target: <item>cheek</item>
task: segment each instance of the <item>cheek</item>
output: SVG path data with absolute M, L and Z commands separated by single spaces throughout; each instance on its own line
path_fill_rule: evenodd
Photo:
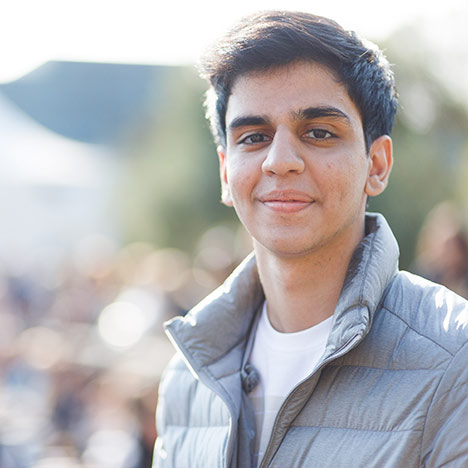
M 360 165 L 347 164 L 352 156 L 347 156 L 336 161 L 327 161 L 324 166 L 321 176 L 321 184 L 331 197 L 341 205 L 352 202 L 360 199 L 364 191 L 365 178 L 362 169 Z
M 232 193 L 235 200 L 237 204 L 240 204 L 251 199 L 254 188 L 254 182 L 251 176 L 246 175 L 241 177 L 234 177 L 231 184 Z
M 234 161 L 228 166 L 228 181 L 230 185 L 233 192 L 237 193 L 244 197 L 245 197 L 247 193 L 253 189 L 255 182 L 255 169 L 252 164 L 244 161 Z
M 340 190 L 343 184 L 346 179 L 346 174 L 348 169 L 343 166 L 340 162 L 340 160 L 332 161 L 327 161 L 322 164 L 320 172 L 318 175 L 319 179 L 319 183 L 330 191 L 336 190 Z
M 365 198 L 365 189 L 367 177 L 367 174 L 365 165 L 354 165 L 347 170 L 346 177 L 347 196 L 349 197 L 350 203 L 354 203 L 358 205 L 361 203 L 363 198 Z

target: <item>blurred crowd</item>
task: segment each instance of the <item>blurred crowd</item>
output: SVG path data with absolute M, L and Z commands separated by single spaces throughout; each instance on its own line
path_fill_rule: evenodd
M 463 214 L 453 203 L 446 201 L 436 206 L 429 212 L 419 233 L 416 249 L 416 258 L 412 268 L 417 273 L 431 280 L 444 285 L 464 297 L 468 299 L 468 239 L 465 221 Z
M 97 235 L 82 240 L 68 256 L 51 262 L 21 260 L 3 263 L 0 272 L 0 468 L 149 468 L 156 433 L 154 415 L 157 399 L 157 387 L 162 370 L 174 352 L 163 333 L 161 323 L 174 315 L 183 314 L 204 296 L 220 284 L 252 247 L 244 231 L 220 226 L 211 229 L 202 236 L 193 254 L 174 249 L 156 249 L 153 245 L 137 243 L 118 248 L 110 239 Z M 430 212 L 420 232 L 415 260 L 412 270 L 432 280 L 442 283 L 468 298 L 468 244 L 462 216 L 455 206 L 445 201 Z
M 138 243 L 119 248 L 109 239 L 96 235 L 82 240 L 68 257 L 48 264 L 24 261 L 2 264 L 0 275 L 0 468 L 149 468 L 156 433 L 154 419 L 158 382 L 162 371 L 174 351 L 162 332 L 161 323 L 175 314 L 182 314 L 223 281 L 251 247 L 243 231 L 236 232 L 222 225 L 211 229 L 203 235 L 194 254 L 190 255 L 177 249 L 156 249 L 148 244 Z

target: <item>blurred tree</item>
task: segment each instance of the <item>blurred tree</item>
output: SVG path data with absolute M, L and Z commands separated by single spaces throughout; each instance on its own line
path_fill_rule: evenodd
M 204 83 L 197 75 L 193 67 L 170 67 L 167 72 L 163 86 L 159 85 L 155 93 L 163 93 L 164 101 L 157 106 L 157 111 L 144 127 L 137 128 L 127 141 L 125 146 L 127 154 L 120 192 L 118 209 L 126 241 L 141 240 L 150 241 L 159 246 L 173 246 L 189 250 L 193 248 L 199 237 L 211 225 L 219 223 L 237 224 L 234 212 L 220 204 L 220 192 L 216 151 L 202 108 Z
M 466 196 L 466 190 L 459 187 L 465 187 L 468 176 L 467 154 L 468 116 L 466 104 L 454 98 L 445 85 L 433 72 L 438 59 L 436 51 L 428 50 L 427 45 L 421 38 L 416 27 L 412 26 L 398 31 L 388 40 L 386 54 L 394 64 L 397 85 L 400 96 L 400 107 L 393 133 L 395 163 L 388 188 L 382 195 L 370 201 L 369 209 L 382 212 L 387 218 L 399 241 L 401 253 L 400 264 L 402 268 L 408 268 L 413 258 L 417 235 L 426 215 L 435 204 L 447 199 L 463 202 L 462 198 Z M 466 167 L 466 172 L 461 171 L 462 167 Z

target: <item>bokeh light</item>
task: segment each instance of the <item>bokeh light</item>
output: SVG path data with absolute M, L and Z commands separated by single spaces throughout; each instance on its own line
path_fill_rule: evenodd
M 144 312 L 136 305 L 131 302 L 116 302 L 104 308 L 99 317 L 98 322 L 98 327 L 100 335 L 106 343 L 117 348 L 125 348 L 135 345 L 142 337 L 148 325 Z

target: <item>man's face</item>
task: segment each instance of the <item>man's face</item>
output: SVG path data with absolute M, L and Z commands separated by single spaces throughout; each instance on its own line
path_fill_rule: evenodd
M 276 70 L 242 75 L 235 82 L 228 103 L 226 115 L 227 147 L 219 149 L 223 203 L 234 207 L 241 221 L 252 236 L 256 245 L 283 256 L 303 255 L 337 243 L 359 241 L 363 233 L 363 221 L 369 177 L 372 172 L 372 158 L 367 157 L 360 113 L 349 97 L 347 91 L 327 68 L 310 62 L 300 62 Z

